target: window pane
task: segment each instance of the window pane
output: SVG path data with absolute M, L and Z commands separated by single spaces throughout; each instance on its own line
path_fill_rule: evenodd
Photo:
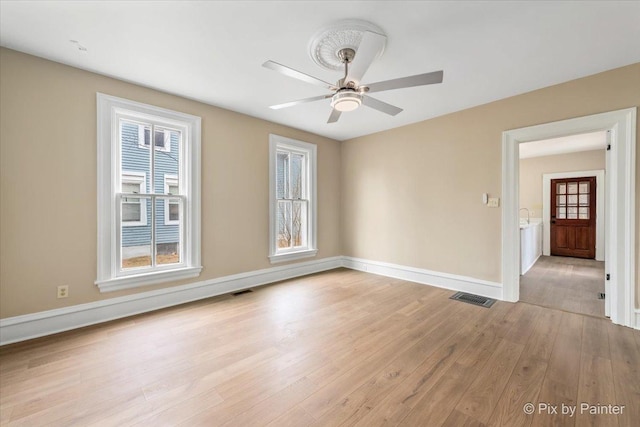
M 567 190 L 568 194 L 577 194 L 578 192 L 578 183 L 576 182 L 569 182 L 567 186 Z
M 147 180 L 150 176 L 150 161 L 149 150 L 139 143 L 140 138 L 144 138 L 144 127 L 136 123 L 123 120 L 120 123 L 120 174 L 123 193 L 131 193 L 136 194 L 147 193 L 149 188 L 149 184 Z
M 589 195 L 579 195 L 579 204 L 582 206 L 588 206 L 589 204 Z
M 579 192 L 582 193 L 589 193 L 589 182 L 587 181 L 585 182 L 580 182 L 579 187 Z
M 589 208 L 587 207 L 580 207 L 579 210 L 579 219 L 589 219 Z
M 277 226 L 278 230 L 277 243 L 277 247 L 281 249 L 291 247 L 292 240 L 291 211 L 291 202 L 287 201 L 279 201 L 277 208 Z
M 145 267 L 151 266 L 151 237 L 150 228 L 146 223 L 146 217 L 142 218 L 141 217 L 150 205 L 150 200 L 131 197 L 123 197 L 121 201 L 121 215 L 122 221 L 120 225 L 121 247 L 121 269 L 127 269 Z
M 290 174 L 290 198 L 295 199 L 299 199 L 305 197 L 304 193 L 303 167 L 304 169 L 304 156 L 297 154 L 290 154 L 290 165 L 291 169 Z
M 566 205 L 566 195 L 561 195 L 557 196 L 557 205 L 562 206 Z
M 124 202 L 122 205 L 122 222 L 137 222 L 141 221 L 141 206 L 139 202 Z
M 569 195 L 568 198 L 568 205 L 577 205 L 578 201 L 578 196 L 576 195 Z
M 307 245 L 307 205 L 306 201 L 294 201 L 293 204 L 292 223 L 293 227 L 293 246 L 298 247 Z
M 568 207 L 567 210 L 567 219 L 577 219 L 578 212 L 577 211 L 578 208 L 576 207 Z
M 165 221 L 161 220 L 164 216 L 165 203 L 169 199 L 162 198 L 158 198 L 155 203 L 156 215 L 155 237 L 156 239 L 156 265 L 175 264 L 181 262 L 180 258 L 181 236 L 179 224 L 165 224 Z M 167 203 L 170 210 L 172 205 L 176 205 L 178 213 L 174 220 L 179 221 L 180 202 L 177 203 Z M 173 202 L 177 201 L 174 199 L 170 199 Z
M 564 207 L 561 207 L 557 208 L 557 213 L 556 215 L 558 219 L 566 219 L 566 208 Z
M 169 217 L 170 221 L 177 221 L 179 220 L 179 216 L 180 204 L 178 203 L 169 203 Z
M 181 153 L 182 136 L 181 132 L 167 129 L 157 128 L 161 130 L 160 133 L 166 142 L 161 143 L 166 150 L 162 150 L 158 147 L 155 152 L 154 161 L 154 184 L 155 192 L 159 194 L 166 194 L 169 189 L 165 184 L 178 188 L 179 165 Z M 179 194 L 172 192 L 169 194 Z
M 563 184 L 557 184 L 557 194 L 566 194 L 566 184 L 562 183 Z
M 140 184 L 138 183 L 132 183 L 122 182 L 122 192 L 124 193 L 139 194 L 140 192 Z
M 288 164 L 289 162 L 287 153 L 277 153 L 276 178 L 277 183 L 276 196 L 277 199 L 282 199 L 286 198 L 287 191 L 288 177 Z

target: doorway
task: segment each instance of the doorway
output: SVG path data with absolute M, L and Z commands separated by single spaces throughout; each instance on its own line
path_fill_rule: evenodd
M 612 322 L 631 327 L 639 327 L 635 312 L 635 262 L 635 220 L 636 108 L 625 109 L 503 132 L 502 147 L 503 158 L 502 177 L 503 214 L 502 219 L 502 265 L 503 299 L 514 302 L 520 300 L 520 289 L 519 188 L 519 152 L 521 143 L 589 132 L 606 131 L 608 136 L 607 167 L 608 173 L 605 227 L 607 231 L 605 245 L 606 276 L 609 280 L 605 282 L 606 302 Z
M 604 192 L 598 190 L 604 189 L 607 137 L 606 130 L 545 140 L 528 142 L 521 145 L 519 168 L 519 195 L 521 211 L 533 214 L 523 218 L 521 213 L 521 252 L 526 253 L 536 250 L 535 262 L 530 268 L 522 269 L 520 279 L 520 301 L 535 305 L 604 318 L 605 314 L 605 302 L 601 297 L 605 292 L 604 250 L 599 255 L 600 261 L 596 261 L 596 246 L 603 250 L 604 234 L 602 228 L 596 233 L 596 219 L 604 219 L 604 211 L 598 212 L 596 207 L 604 204 Z M 535 227 L 536 245 L 530 246 L 530 227 Z M 544 239 L 547 247 L 542 249 Z

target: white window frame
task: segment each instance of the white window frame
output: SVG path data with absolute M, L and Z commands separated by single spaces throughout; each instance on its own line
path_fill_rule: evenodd
M 150 144 L 148 147 L 145 143 L 145 136 L 144 132 L 145 126 L 140 124 L 138 127 L 138 143 L 139 147 L 144 148 L 149 148 L 149 146 L 153 145 L 157 151 L 170 152 L 171 148 L 170 132 L 162 131 L 164 135 L 164 146 L 161 147 L 155 146 L 155 141 L 154 136 L 150 135 Z
M 174 186 L 179 186 L 179 179 L 177 175 L 165 174 L 164 177 L 164 188 L 165 194 L 169 194 L 169 187 L 173 185 Z M 177 220 L 171 220 L 170 217 L 169 207 L 170 203 L 171 203 L 169 199 L 165 199 L 164 204 L 164 225 L 179 225 L 181 221 Z
M 102 292 L 112 291 L 189 278 L 198 276 L 202 270 L 201 261 L 201 172 L 201 118 L 194 116 L 103 94 L 97 92 L 97 192 L 98 196 L 97 273 L 96 284 Z M 130 121 L 138 121 L 179 130 L 184 135 L 180 154 L 184 162 L 180 170 L 179 182 L 181 196 L 184 200 L 181 235 L 181 263 L 158 266 L 152 269 L 147 268 L 124 271 L 120 268 L 120 230 L 116 227 L 119 220 L 118 199 L 121 190 L 119 144 L 119 122 L 124 119 Z M 156 196 L 147 192 L 147 198 Z
M 269 258 L 271 263 L 277 263 L 315 256 L 318 252 L 317 241 L 317 146 L 313 144 L 288 138 L 270 133 L 269 138 L 269 246 Z M 305 192 L 308 198 L 307 244 L 304 248 L 298 248 L 278 249 L 277 244 L 277 157 L 278 151 L 290 151 L 304 154 L 306 161 L 305 167 L 306 171 L 306 187 Z
M 122 180 L 121 184 L 127 183 L 140 185 L 139 186 L 140 189 L 139 194 L 146 194 L 146 172 L 122 171 Z M 147 203 L 145 198 L 140 198 L 139 205 L 140 203 L 140 221 L 132 221 L 122 222 L 122 225 L 126 227 L 139 226 L 147 226 L 147 214 L 146 207 Z

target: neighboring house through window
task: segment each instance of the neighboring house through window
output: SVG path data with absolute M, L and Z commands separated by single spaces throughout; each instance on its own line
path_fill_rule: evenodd
M 180 208 L 179 199 L 165 199 L 165 210 L 164 215 L 165 221 L 165 225 L 179 224 Z M 172 195 L 179 195 L 178 176 L 174 175 L 165 174 L 164 179 L 165 193 Z
M 147 226 L 147 217 L 146 202 L 144 198 L 132 196 L 127 196 L 127 194 L 142 194 L 146 193 L 146 181 L 144 172 L 139 172 L 123 171 L 121 184 L 123 193 L 122 200 L 121 220 L 123 226 Z
M 269 258 L 272 263 L 314 256 L 317 254 L 316 237 L 316 145 L 275 135 L 270 135 L 270 251 Z
M 200 118 L 122 99 L 98 94 L 98 277 L 96 281 L 102 292 L 197 276 L 201 272 L 200 259 Z M 154 149 L 150 149 L 150 135 L 154 135 Z

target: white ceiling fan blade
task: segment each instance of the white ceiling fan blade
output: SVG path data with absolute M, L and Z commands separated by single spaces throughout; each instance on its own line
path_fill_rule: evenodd
M 437 71 L 428 73 L 411 76 L 378 82 L 366 85 L 369 88 L 368 93 L 378 92 L 387 90 L 404 88 L 425 85 L 442 83 L 443 79 L 443 71 Z
M 290 77 L 292 77 L 306 82 L 312 84 L 326 88 L 330 90 L 335 90 L 338 88 L 332 84 L 317 78 L 293 69 L 273 61 L 267 61 L 261 65 L 264 67 L 275 71 Z
M 332 123 L 337 122 L 341 114 L 340 110 L 332 109 L 332 111 L 327 122 L 328 123 Z
M 364 105 L 390 115 L 394 116 L 403 111 L 403 109 L 396 107 L 392 105 L 368 96 L 363 96 L 362 102 Z
M 312 102 L 329 98 L 333 96 L 334 95 L 330 94 L 328 95 L 324 95 L 293 101 L 281 104 L 271 106 L 268 108 L 275 109 L 280 109 L 289 107 L 301 104 L 306 103 Z
M 364 75 L 376 57 L 383 48 L 386 40 L 386 37 L 382 35 L 368 31 L 366 31 L 363 36 L 352 63 L 349 64 L 348 74 L 345 82 L 353 81 L 358 87 Z

